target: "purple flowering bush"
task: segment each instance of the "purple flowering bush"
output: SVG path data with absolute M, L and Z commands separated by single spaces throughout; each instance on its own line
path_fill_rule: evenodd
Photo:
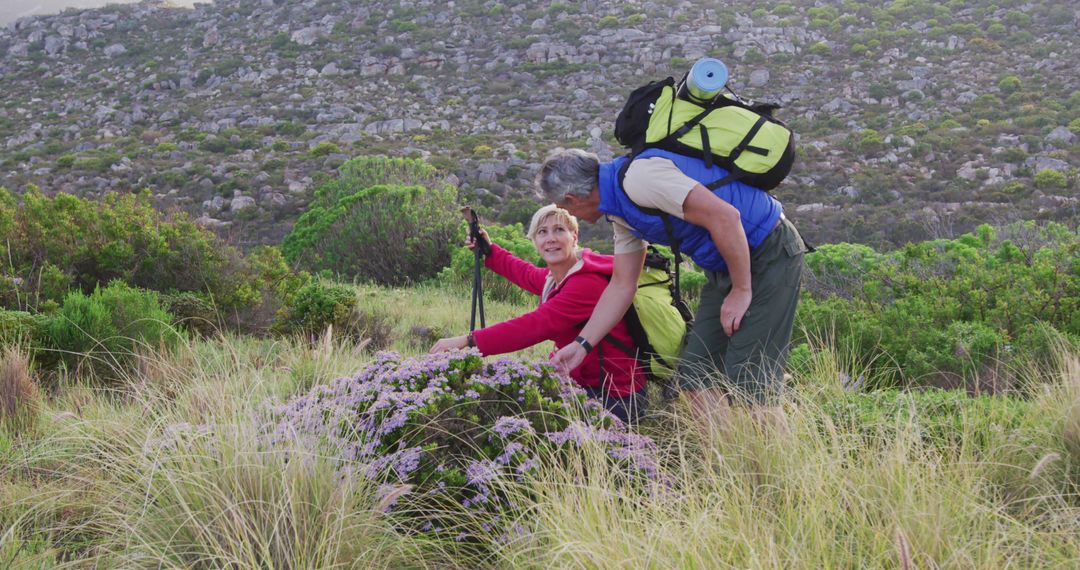
M 272 409 L 265 431 L 270 443 L 300 441 L 307 446 L 327 446 L 344 475 L 364 477 L 382 483 L 389 498 L 387 511 L 406 488 L 412 501 L 419 499 L 435 505 L 461 507 L 475 513 L 497 515 L 513 507 L 501 491 L 503 482 L 527 482 L 545 464 L 586 443 L 601 445 L 612 461 L 643 477 L 655 476 L 655 446 L 649 438 L 628 432 L 625 426 L 573 383 L 556 375 L 550 366 L 503 358 L 487 362 L 473 349 L 405 359 L 393 352 L 379 352 L 370 364 L 353 377 L 340 378 Z M 416 529 L 424 531 L 449 531 L 451 523 L 431 515 L 430 510 Z

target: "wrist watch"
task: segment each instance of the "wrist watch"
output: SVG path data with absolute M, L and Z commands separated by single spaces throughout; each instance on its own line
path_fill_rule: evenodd
M 593 349 L 593 345 L 586 340 L 583 336 L 577 336 L 574 340 L 583 347 L 586 353 L 588 353 Z

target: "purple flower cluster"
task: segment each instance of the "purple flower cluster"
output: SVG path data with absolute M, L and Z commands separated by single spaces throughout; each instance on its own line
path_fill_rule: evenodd
M 612 459 L 650 476 L 655 473 L 655 447 L 650 439 L 630 433 L 597 403 L 586 400 L 582 390 L 568 380 L 555 375 L 551 367 L 503 358 L 486 363 L 474 349 L 403 359 L 396 353 L 382 352 L 356 376 L 341 378 L 272 408 L 262 431 L 265 443 L 300 442 L 305 446 L 327 445 L 345 475 L 365 477 L 386 485 L 409 485 L 415 497 L 451 497 L 468 509 L 497 516 L 507 505 L 494 483 L 503 479 L 524 481 L 536 471 L 541 451 L 545 458 L 572 444 L 601 444 Z M 416 528 L 451 528 L 451 523 L 429 520 Z
M 573 421 L 565 430 L 549 432 L 544 434 L 549 441 L 558 446 L 573 444 L 577 446 L 585 446 L 591 444 L 599 444 L 603 446 L 610 457 L 646 474 L 650 478 L 655 478 L 657 474 L 657 449 L 654 441 L 650 438 L 630 431 L 620 425 L 617 429 L 599 427 L 580 421 Z

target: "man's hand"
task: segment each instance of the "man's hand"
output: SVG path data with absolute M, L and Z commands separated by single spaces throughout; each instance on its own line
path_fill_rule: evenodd
M 583 361 L 586 355 L 586 352 L 583 346 L 576 342 L 571 342 L 552 355 L 550 362 L 556 369 L 559 374 L 568 377 L 571 371 L 578 367 Z
M 727 266 L 732 286 L 721 308 L 721 321 L 724 332 L 730 337 L 741 327 L 741 322 L 752 300 L 752 288 L 751 265 L 749 247 L 741 221 L 741 215 L 736 208 L 719 198 L 699 183 L 691 190 L 683 204 L 685 220 L 708 230 L 714 244 Z
M 438 353 L 456 349 L 465 349 L 468 345 L 468 338 L 465 334 L 461 336 L 444 338 L 437 341 L 434 346 L 430 349 L 429 353 Z
M 750 289 L 740 289 L 732 288 L 722 304 L 720 317 L 725 334 L 730 338 L 741 326 L 741 322 L 752 300 L 752 293 Z

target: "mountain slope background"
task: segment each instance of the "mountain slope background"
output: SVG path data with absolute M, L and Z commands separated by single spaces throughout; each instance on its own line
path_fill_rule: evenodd
M 0 25 L 7 24 L 24 17 L 57 14 L 67 9 L 81 9 L 100 8 L 112 4 L 132 3 L 137 0 L 6 0 L 0 8 Z M 167 6 L 190 6 L 194 4 L 194 0 L 169 0 Z
M 232 0 L 180 10 L 159 2 L 25 18 L 0 29 L 0 185 L 18 192 L 30 186 L 89 197 L 149 188 L 162 210 L 182 210 L 243 245 L 279 243 L 319 186 L 351 155 L 378 153 L 421 157 L 442 169 L 467 199 L 499 222 L 523 221 L 536 207 L 530 184 L 539 162 L 555 146 L 587 148 L 606 158 L 621 152 L 611 135 L 613 120 L 630 90 L 652 79 L 681 74 L 700 56 L 720 57 L 731 68 L 733 89 L 747 97 L 781 102 L 781 117 L 799 134 L 799 157 L 791 177 L 774 192 L 814 242 L 858 241 L 879 247 L 959 234 L 984 221 L 1002 223 L 1023 218 L 1079 222 L 1077 169 L 1080 165 L 1080 10 L 1070 1 L 987 0 L 830 2 L 796 0 L 747 4 L 723 1 L 639 2 L 458 1 Z M 610 232 L 598 226 L 584 237 L 600 240 Z

